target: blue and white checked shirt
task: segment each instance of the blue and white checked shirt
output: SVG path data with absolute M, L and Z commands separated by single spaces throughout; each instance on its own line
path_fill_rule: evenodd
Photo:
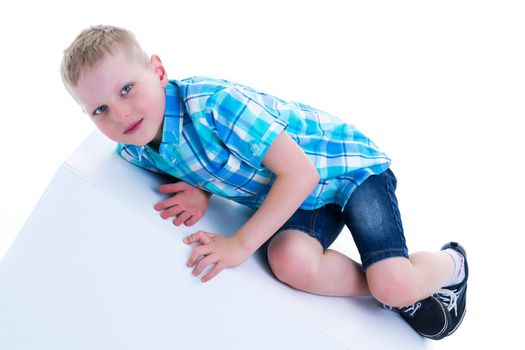
M 326 113 L 298 102 L 288 102 L 236 83 L 204 77 L 194 77 L 179 81 L 171 80 L 166 87 L 166 107 L 162 140 L 158 152 L 149 146 L 118 145 L 117 152 L 124 158 L 134 164 L 153 171 L 169 174 L 192 185 L 252 208 L 257 208 L 263 203 L 276 176 L 262 164 L 264 156 L 279 133 L 285 130 L 302 149 L 315 166 L 320 176 L 319 183 L 300 207 L 309 211 L 330 203 L 337 203 L 343 208 L 350 195 L 358 185 L 371 175 L 381 173 L 389 167 L 391 161 L 373 142 L 354 127 Z

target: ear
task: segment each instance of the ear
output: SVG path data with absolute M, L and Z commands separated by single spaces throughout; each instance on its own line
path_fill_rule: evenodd
M 168 82 L 168 78 L 167 73 L 160 59 L 157 55 L 152 55 L 150 61 L 150 65 L 154 72 L 159 78 L 162 87 L 165 88 Z

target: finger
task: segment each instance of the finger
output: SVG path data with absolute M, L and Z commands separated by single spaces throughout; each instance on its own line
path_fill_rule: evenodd
M 154 205 L 154 207 L 156 210 L 160 210 L 171 207 L 178 204 L 179 198 L 175 195 L 158 203 Z
M 204 245 L 209 243 L 210 239 L 214 237 L 215 236 L 214 234 L 210 234 L 204 231 L 199 231 L 195 233 L 188 236 L 183 240 L 185 244 L 199 243 Z
M 192 273 L 194 276 L 198 276 L 207 266 L 211 264 L 215 264 L 217 262 L 215 257 L 212 255 L 208 255 L 197 262 L 194 269 Z
M 190 216 L 190 218 L 183 223 L 187 226 L 191 226 L 193 225 L 200 220 L 203 216 L 203 215 L 202 211 L 198 210 Z M 209 237 L 214 237 L 210 234 L 208 234 Z
M 211 253 L 211 250 L 209 246 L 203 245 L 193 249 L 191 254 L 187 262 L 187 266 L 189 267 L 193 267 L 199 259 L 200 258 L 207 255 Z
M 159 191 L 163 193 L 173 193 L 183 191 L 191 187 L 192 186 L 182 181 L 179 181 L 179 182 L 167 184 L 162 184 L 164 185 L 159 186 Z
M 189 219 L 184 222 L 184 225 L 188 227 L 189 227 L 195 224 L 200 218 L 200 216 L 196 214 L 189 217 Z
M 222 265 L 218 263 L 205 275 L 205 276 L 201 278 L 201 282 L 207 282 L 213 278 L 218 274 L 224 269 Z
M 178 226 L 184 222 L 188 219 L 189 219 L 191 215 L 186 211 L 183 211 L 183 212 L 177 215 L 177 218 L 172 222 L 177 226 Z
M 168 209 L 161 213 L 161 217 L 164 219 L 167 219 L 171 217 L 176 217 L 182 213 L 184 211 L 182 207 L 177 205 Z

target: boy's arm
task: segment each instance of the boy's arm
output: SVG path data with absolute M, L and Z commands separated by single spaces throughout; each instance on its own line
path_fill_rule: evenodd
M 270 147 L 263 160 L 263 164 L 276 174 L 276 178 L 265 200 L 260 207 L 246 223 L 231 238 L 208 233 L 201 231 L 186 238 L 185 243 L 190 244 L 196 242 L 200 244 L 192 253 L 188 262 L 189 267 L 196 265 L 193 274 L 198 276 L 208 264 L 216 264 L 202 279 L 203 282 L 208 281 L 225 268 L 239 265 L 252 254 L 275 232 L 288 220 L 319 182 L 319 174 L 304 152 L 291 138 L 286 132 L 281 132 Z M 199 257 L 204 257 L 199 261 Z
M 313 164 L 307 157 L 303 150 L 297 145 L 287 133 L 282 131 L 269 149 L 263 160 L 263 164 L 275 174 L 276 178 L 265 200 L 260 207 L 236 234 L 244 247 L 253 253 L 283 225 L 299 207 L 317 185 L 319 181 L 319 175 Z

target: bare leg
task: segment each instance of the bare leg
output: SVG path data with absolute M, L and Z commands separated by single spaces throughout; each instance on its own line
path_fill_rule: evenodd
M 408 306 L 431 295 L 444 285 L 448 281 L 454 270 L 454 263 L 451 257 L 447 254 L 443 252 L 418 252 L 410 255 L 409 259 L 398 257 L 383 260 L 371 265 L 366 272 L 367 281 L 371 292 L 374 297 L 383 303 L 391 306 L 400 307 Z
M 346 256 L 334 250 L 324 250 L 317 240 L 301 231 L 293 230 L 287 230 L 273 239 L 268 248 L 268 257 L 271 268 L 277 278 L 295 288 L 316 294 L 334 296 L 354 296 L 370 294 L 364 273 L 360 265 Z

